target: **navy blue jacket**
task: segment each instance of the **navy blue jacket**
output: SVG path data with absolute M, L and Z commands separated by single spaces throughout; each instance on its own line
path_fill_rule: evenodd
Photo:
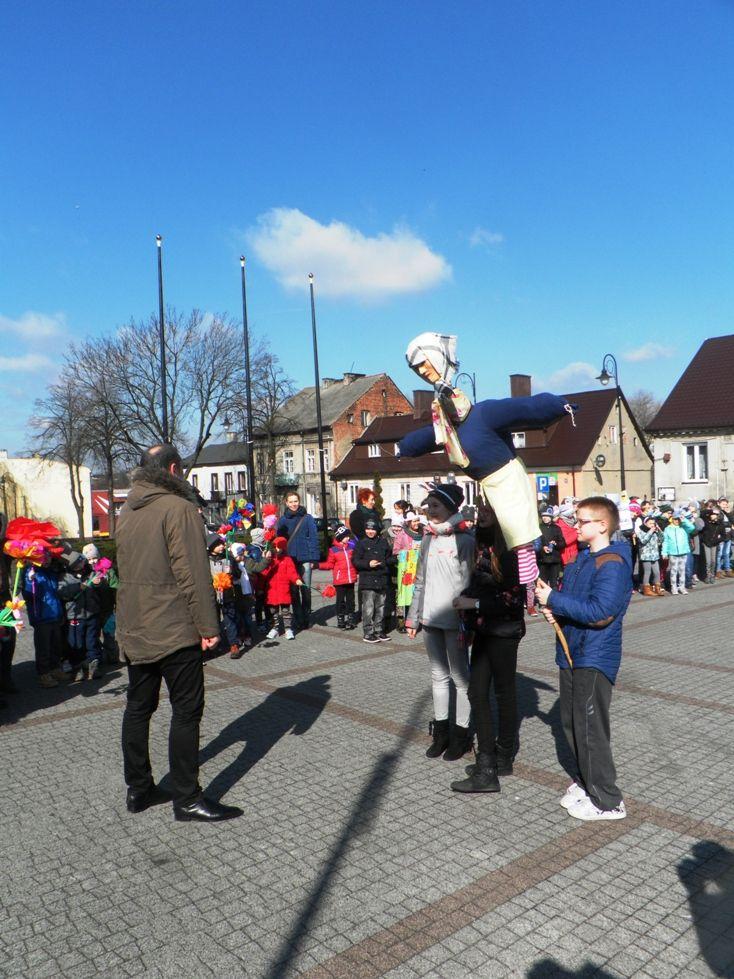
M 299 563 L 312 562 L 318 562 L 320 558 L 320 546 L 317 527 L 314 517 L 307 513 L 302 505 L 294 514 L 288 509 L 281 517 L 277 526 L 277 535 L 288 538 L 287 554 Z M 301 519 L 305 514 L 305 518 L 295 538 L 291 543 L 290 539 Z
M 26 568 L 23 573 L 22 582 L 22 591 L 30 623 L 33 627 L 40 623 L 59 622 L 63 619 L 63 606 L 58 594 L 58 574 L 50 568 L 33 568 L 34 574 L 33 579 L 29 578 L 30 569 Z
M 565 635 L 575 667 L 594 668 L 600 671 L 614 684 L 620 666 L 622 647 L 622 621 L 631 598 L 633 584 L 630 546 L 626 541 L 614 544 L 593 553 L 588 549 L 580 552 L 576 561 L 566 567 L 561 591 L 552 591 L 548 604 Z M 562 668 L 568 668 L 568 663 L 558 640 L 556 646 L 556 664 Z
M 567 402 L 564 397 L 546 393 L 533 396 L 481 401 L 472 407 L 467 417 L 456 428 L 460 443 L 469 460 L 469 465 L 465 470 L 474 480 L 481 480 L 515 458 L 517 454 L 512 441 L 511 432 L 550 424 L 566 414 L 564 406 Z M 432 424 L 406 434 L 399 444 L 400 454 L 410 457 L 418 456 L 438 450 Z

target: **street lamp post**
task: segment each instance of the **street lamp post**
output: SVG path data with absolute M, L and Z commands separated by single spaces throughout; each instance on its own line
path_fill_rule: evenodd
M 609 385 L 610 380 L 614 379 L 616 390 L 618 416 L 620 463 L 620 477 L 621 489 L 623 493 L 626 489 L 623 434 L 622 423 L 622 401 L 618 373 L 618 367 L 616 359 L 612 354 L 606 354 L 603 359 L 602 371 L 597 378 L 603 386 Z
M 164 442 L 169 442 L 167 394 L 166 359 L 165 342 L 164 307 L 162 260 L 162 237 L 159 233 L 156 237 L 158 276 L 159 310 L 159 335 L 160 357 L 160 370 L 162 413 L 162 433 Z
M 328 518 L 327 507 L 326 478 L 324 459 L 324 453 L 319 370 L 317 336 L 314 291 L 314 278 L 313 273 L 308 273 L 311 309 L 313 349 L 314 355 L 315 386 L 319 458 L 320 472 L 322 517 L 324 521 L 324 528 L 328 531 L 327 516 Z
M 471 386 L 472 394 L 472 403 L 476 405 L 476 373 L 471 373 L 463 372 L 458 374 L 457 374 L 455 379 L 457 382 L 462 378 L 466 378 L 469 382 Z
M 249 333 L 246 297 L 245 255 L 240 256 L 243 317 L 243 335 L 245 354 L 246 386 L 246 410 L 247 414 L 246 427 L 246 435 L 248 455 L 247 460 L 248 484 L 248 492 L 252 499 L 253 505 L 256 505 L 255 492 L 254 446 L 253 435 L 251 375 Z

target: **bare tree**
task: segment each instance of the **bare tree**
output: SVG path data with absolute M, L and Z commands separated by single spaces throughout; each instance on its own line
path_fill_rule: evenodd
M 35 414 L 30 421 L 34 444 L 41 457 L 64 462 L 68 470 L 71 497 L 78 521 L 78 533 L 81 538 L 85 535 L 84 510 L 85 503 L 80 470 L 90 455 L 90 433 L 88 425 L 88 405 L 86 395 L 69 372 L 63 370 L 59 382 L 50 386 L 45 398 L 36 400 L 34 408 Z
M 632 394 L 627 400 L 630 408 L 640 428 L 644 431 L 651 422 L 660 409 L 661 403 L 651 392 L 643 389 L 639 389 Z

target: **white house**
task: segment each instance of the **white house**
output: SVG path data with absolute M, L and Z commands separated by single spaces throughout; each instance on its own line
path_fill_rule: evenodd
M 234 433 L 227 433 L 227 442 L 206 445 L 201 451 L 195 464 L 189 472 L 188 479 L 202 497 L 216 508 L 225 506 L 228 500 L 233 497 L 250 498 L 247 482 L 247 443 L 237 440 Z
M 647 429 L 654 455 L 655 491 L 657 497 L 668 501 L 715 498 L 731 495 L 734 490 L 734 334 L 705 340 Z

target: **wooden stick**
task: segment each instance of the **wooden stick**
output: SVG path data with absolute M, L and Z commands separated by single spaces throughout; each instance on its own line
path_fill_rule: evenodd
M 559 641 L 562 647 L 567 660 L 570 667 L 573 668 L 573 662 L 567 641 L 561 628 L 557 621 L 553 621 L 553 626 Z

